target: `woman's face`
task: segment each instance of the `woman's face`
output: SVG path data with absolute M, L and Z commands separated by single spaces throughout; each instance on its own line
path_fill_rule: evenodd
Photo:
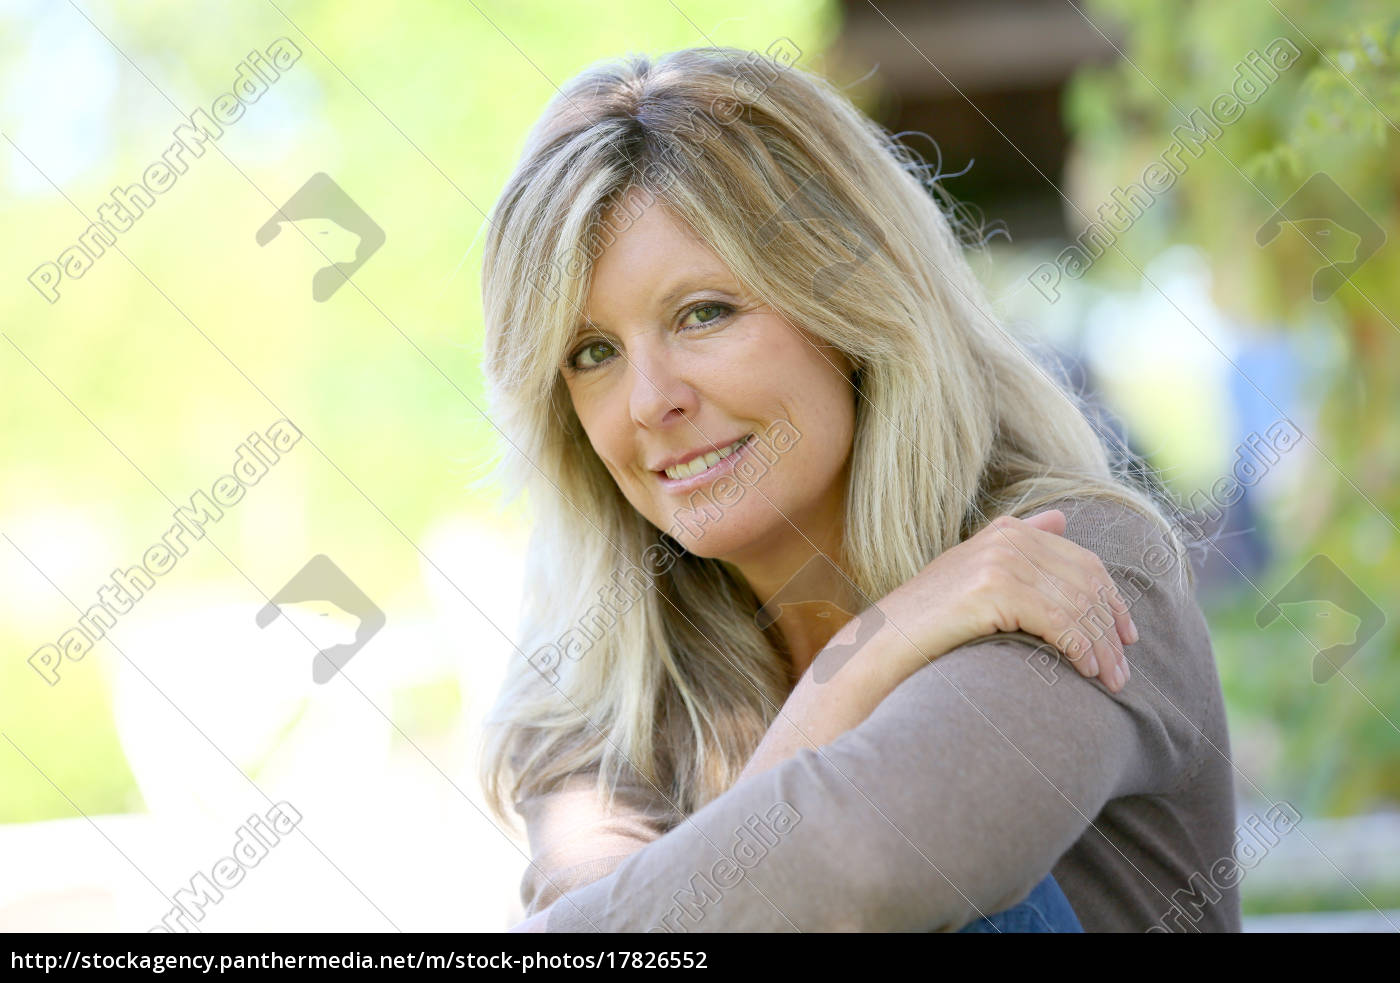
M 576 413 L 594 449 L 627 499 L 643 516 L 695 554 L 740 562 L 805 539 L 826 546 L 841 531 L 845 505 L 845 469 L 853 441 L 855 396 L 849 361 L 748 294 L 723 263 L 657 202 L 617 236 L 596 261 L 585 313 L 587 321 L 566 350 L 564 376 Z M 699 455 L 724 452 L 751 434 L 768 446 L 752 442 L 695 475 L 688 472 Z

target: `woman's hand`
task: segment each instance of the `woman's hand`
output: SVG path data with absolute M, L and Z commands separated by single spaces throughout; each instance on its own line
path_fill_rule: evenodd
M 1137 633 L 1122 597 L 1098 556 L 1063 537 L 1067 518 L 1060 510 L 1050 510 L 1025 519 L 1000 516 L 972 537 L 942 553 L 915 576 L 875 604 L 886 620 L 879 631 L 890 644 L 884 648 L 910 659 L 909 671 L 971 640 L 998 632 L 1021 631 L 1042 638 L 1061 651 L 1082 675 L 1097 678 L 1116 693 L 1130 676 L 1123 646 L 1137 641 Z
M 1083 676 L 1096 677 L 1116 693 L 1128 677 L 1123 644 L 1137 641 L 1136 631 L 1114 583 L 1098 556 L 1063 537 L 1067 517 L 1059 510 L 1049 510 L 1026 519 L 998 518 L 971 538 L 946 551 L 909 580 L 843 626 L 811 662 L 739 778 L 739 782 L 779 764 L 805 747 L 821 747 L 857 726 L 908 677 L 928 662 L 967 642 L 1003 631 L 1021 631 L 1043 638 L 1063 653 Z

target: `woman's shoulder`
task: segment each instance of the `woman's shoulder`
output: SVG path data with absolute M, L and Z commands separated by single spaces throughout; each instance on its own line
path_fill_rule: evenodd
M 1184 530 L 1170 524 L 1168 518 L 1159 513 L 1148 514 L 1139 506 L 1114 499 L 1095 497 L 1063 498 L 1047 504 L 1036 512 L 1058 509 L 1066 515 L 1065 538 L 1095 553 L 1107 567 L 1144 574 L 1155 583 L 1183 589 L 1190 594 L 1192 580 L 1188 553 L 1183 541 Z
M 1189 552 L 1182 544 L 1182 532 L 1167 525 L 1168 518 L 1151 516 L 1123 502 L 1093 498 L 1065 499 L 1045 506 L 1063 511 L 1066 517 L 1065 537 L 1100 556 L 1139 630 L 1139 641 L 1125 648 L 1134 675 L 1116 702 L 1136 711 L 1172 736 L 1171 745 L 1189 761 L 1227 746 L 1224 704 L 1208 624 L 1196 597 Z
M 1180 661 L 1186 652 L 1196 652 L 1199 662 L 1209 662 L 1214 676 L 1210 639 L 1204 617 L 1195 595 L 1195 581 L 1183 532 L 1160 514 L 1149 515 L 1135 505 L 1111 499 L 1085 497 L 1061 499 L 1041 510 L 1058 509 L 1066 515 L 1065 538 L 1096 554 L 1114 580 L 1142 637 L 1134 649 L 1144 658 L 1160 656 Z M 1197 683 L 1208 682 L 1198 676 Z

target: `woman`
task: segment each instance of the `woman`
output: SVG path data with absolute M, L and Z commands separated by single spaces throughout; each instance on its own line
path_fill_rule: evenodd
M 1194 880 L 1233 845 L 1231 768 L 1218 681 L 1183 545 L 1150 489 L 1120 477 L 1080 407 L 994 320 L 914 158 L 819 77 L 728 49 L 696 49 L 591 68 L 569 83 L 540 119 L 492 218 L 482 273 L 493 417 L 517 452 L 505 464 L 536 506 L 523 641 L 488 728 L 482 776 L 493 809 L 504 820 L 508 801 L 525 817 L 534 859 L 523 886 L 530 930 L 994 930 L 999 927 L 1088 930 L 1147 928 L 1189 895 L 1195 926 L 1238 929 L 1238 892 Z

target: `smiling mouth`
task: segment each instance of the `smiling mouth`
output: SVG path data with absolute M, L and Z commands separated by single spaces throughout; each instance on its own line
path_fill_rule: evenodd
M 698 475 L 708 470 L 752 440 L 756 435 L 751 433 L 718 451 L 698 456 L 685 464 L 673 466 L 659 473 L 672 480 L 681 480 Z

